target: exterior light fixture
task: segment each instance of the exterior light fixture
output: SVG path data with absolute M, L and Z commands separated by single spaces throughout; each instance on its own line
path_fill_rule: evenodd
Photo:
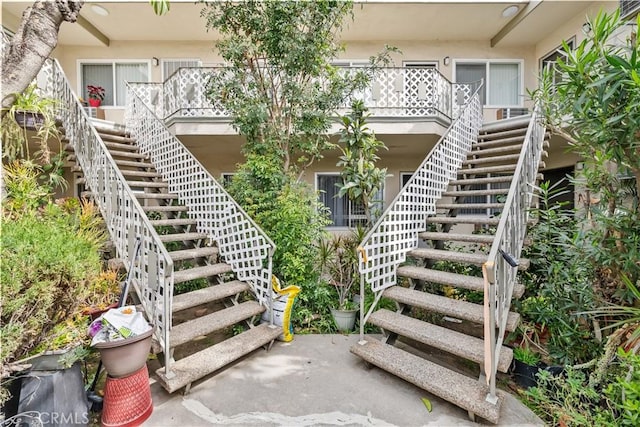
M 159 66 L 159 58 L 155 57 L 152 57 L 152 62 L 155 67 Z
M 589 22 L 585 22 L 582 26 L 582 30 L 584 34 L 588 34 L 591 32 L 592 28 L 590 23 Z
M 502 11 L 502 16 L 505 18 L 509 18 L 514 16 L 518 13 L 519 9 L 519 6 L 515 5 L 511 5 L 507 7 Z
M 449 56 L 445 56 L 443 59 L 443 63 L 446 67 L 447 66 L 450 64 L 450 58 Z
M 91 7 L 92 11 L 98 15 L 103 16 L 107 16 L 109 15 L 109 11 L 103 7 L 97 4 L 92 4 Z

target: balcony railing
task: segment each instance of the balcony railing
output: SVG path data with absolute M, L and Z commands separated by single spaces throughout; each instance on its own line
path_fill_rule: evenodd
M 363 100 L 373 117 L 412 118 L 426 118 L 441 121 L 447 125 L 458 116 L 461 106 L 467 104 L 471 97 L 474 88 L 473 84 L 452 83 L 436 69 L 431 67 L 408 67 L 406 68 L 382 68 L 376 71 L 368 88 L 353 95 L 353 98 Z M 207 84 L 211 76 L 224 71 L 224 67 L 192 67 L 179 69 L 163 83 L 131 83 L 131 87 L 158 117 L 166 121 L 187 120 L 194 118 L 207 119 L 229 119 L 229 115 L 221 104 L 209 100 L 206 95 Z M 352 102 L 346 101 L 344 106 L 345 112 Z M 346 73 L 358 68 L 345 68 Z

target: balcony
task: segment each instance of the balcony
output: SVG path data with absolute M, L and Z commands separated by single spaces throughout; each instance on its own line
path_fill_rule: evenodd
M 460 84 L 452 83 L 435 68 L 425 67 L 412 67 L 400 68 L 380 68 L 373 77 L 370 87 L 352 96 L 364 101 L 370 112 L 372 121 L 393 122 L 429 122 L 436 123 L 446 128 L 456 116 L 460 106 L 466 103 L 477 84 Z M 206 96 L 207 82 L 212 75 L 223 72 L 225 68 L 203 67 L 179 69 L 163 83 L 132 83 L 132 87 L 153 110 L 159 118 L 163 118 L 167 126 L 183 123 L 230 123 L 230 117 L 221 104 L 211 102 Z M 350 102 L 346 102 L 343 109 L 337 112 L 341 114 L 347 112 Z M 356 68 L 345 68 L 344 72 L 354 72 Z

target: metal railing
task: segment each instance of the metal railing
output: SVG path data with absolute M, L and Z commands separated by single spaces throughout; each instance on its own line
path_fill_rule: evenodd
M 515 262 L 520 256 L 527 228 L 527 222 L 540 160 L 542 155 L 544 139 L 546 130 L 539 120 L 539 112 L 537 108 L 532 115 L 509 190 L 491 249 L 487 261 L 483 266 L 483 273 L 485 280 L 485 316 L 484 320 L 485 330 L 485 350 L 487 341 L 490 345 L 490 351 L 485 353 L 485 363 L 484 368 L 491 392 L 487 397 L 487 401 L 495 401 L 496 379 L 498 360 L 497 354 L 502 345 L 518 268 L 517 264 L 513 267 L 508 261 Z
M 127 129 L 136 140 L 141 152 L 149 156 L 151 161 L 162 178 L 169 186 L 169 192 L 177 194 L 180 202 L 187 206 L 189 217 L 197 221 L 197 231 L 206 234 L 209 239 L 216 241 L 220 256 L 231 266 L 238 279 L 247 282 L 260 303 L 268 308 L 272 318 L 272 261 L 275 245 L 249 216 L 177 138 L 171 134 L 164 124 L 149 108 L 133 87 L 129 86 L 125 121 Z
M 362 99 L 374 117 L 430 117 L 449 122 L 457 116 L 462 106 L 468 102 L 475 88 L 474 84 L 452 83 L 436 69 L 431 67 L 385 67 L 377 70 L 372 79 L 370 87 L 355 94 L 353 98 Z M 226 71 L 225 67 L 188 67 L 179 69 L 163 83 L 129 83 L 135 93 L 142 98 L 156 115 L 164 120 L 196 118 L 212 118 L 229 119 L 229 114 L 221 104 L 210 101 L 206 96 L 207 84 L 211 76 Z M 358 67 L 340 69 L 344 72 L 354 72 Z M 346 101 L 344 107 L 345 111 L 350 108 L 350 101 Z
M 46 95 L 58 101 L 58 112 L 67 137 L 75 152 L 77 162 L 85 175 L 86 183 L 93 195 L 115 247 L 117 255 L 123 262 L 130 275 L 131 279 L 148 319 L 156 326 L 155 334 L 164 351 L 166 372 L 169 376 L 171 363 L 169 337 L 171 325 L 171 308 L 173 289 L 173 262 L 156 232 L 104 143 L 72 89 L 59 63 L 48 59 L 37 77 L 38 84 Z M 139 239 L 140 243 L 137 262 L 134 261 L 134 249 Z
M 480 86 L 472 95 L 469 103 L 461 109 L 461 114 L 451 125 L 442 137 L 365 237 L 359 246 L 360 256 L 359 269 L 361 276 L 360 339 L 364 340 L 364 326 L 382 295 L 383 290 L 397 284 L 397 267 L 405 261 L 407 253 L 418 246 L 418 233 L 426 229 L 427 216 L 436 213 L 436 202 L 447 188 L 451 179 L 455 179 L 458 171 L 476 139 L 483 120 L 481 104 L 479 94 Z M 370 284 L 371 288 L 377 296 L 368 313 L 364 315 L 364 291 L 366 282 Z

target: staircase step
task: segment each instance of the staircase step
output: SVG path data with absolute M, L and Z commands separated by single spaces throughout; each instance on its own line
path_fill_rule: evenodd
M 202 247 L 169 252 L 170 257 L 174 261 L 179 261 L 195 259 L 200 258 L 210 257 L 218 254 L 218 248 L 211 246 L 206 246 Z
M 120 157 L 132 159 L 148 160 L 149 156 L 145 154 L 138 152 L 127 151 L 117 150 L 109 150 L 110 153 L 112 157 Z
M 470 234 L 454 233 L 432 232 L 423 232 L 419 233 L 419 237 L 424 240 L 448 241 L 463 242 L 485 244 L 491 245 L 494 239 L 494 235 L 484 234 Z
M 456 197 L 474 196 L 485 195 L 505 195 L 509 192 L 509 188 L 500 188 L 498 189 L 493 189 L 471 190 L 462 190 L 446 191 L 442 194 L 443 196 Z
M 419 387 L 485 419 L 496 424 L 499 420 L 501 404 L 504 398 L 504 392 L 497 391 L 498 402 L 494 404 L 485 401 L 489 391 L 487 386 L 477 380 L 466 376 L 392 346 L 383 343 L 368 336 L 366 341 L 357 343 L 349 350 L 369 363 L 389 372 Z
M 526 131 L 528 127 L 531 120 L 531 115 L 530 114 L 526 115 L 520 116 L 484 123 L 478 132 L 482 135 L 485 134 L 493 134 L 510 131 L 511 130 L 518 130 L 522 129 Z
M 198 337 L 206 335 L 232 326 L 244 320 L 249 319 L 264 312 L 265 308 L 255 301 L 247 301 L 240 304 L 196 318 L 172 327 L 170 344 L 173 348 L 191 341 Z
M 466 320 L 479 324 L 484 324 L 484 307 L 481 305 L 462 300 L 449 298 L 425 292 L 397 286 L 393 286 L 384 290 L 384 296 L 400 303 L 414 307 L 418 307 L 433 312 L 443 314 L 450 317 Z M 507 319 L 506 329 L 509 331 L 515 331 L 520 321 L 520 314 L 513 312 L 509 312 Z
M 491 245 L 494 239 L 494 235 L 486 234 L 473 234 L 455 233 L 433 232 L 423 232 L 419 233 L 419 237 L 424 240 L 446 241 L 485 244 Z M 525 247 L 531 245 L 531 240 L 525 237 L 524 243 Z
M 484 340 L 417 319 L 384 309 L 380 309 L 370 316 L 368 322 L 385 330 L 393 332 L 416 341 L 480 364 L 484 363 Z M 507 372 L 513 359 L 513 350 L 503 345 L 499 352 L 497 368 L 501 372 Z
M 144 171 L 134 170 L 120 169 L 121 172 L 123 176 L 127 176 L 145 178 L 161 178 L 161 176 L 158 172 Z
M 139 151 L 139 147 L 136 145 L 127 144 L 115 142 L 107 141 L 103 139 L 104 142 L 106 147 L 110 150 L 125 150 L 133 152 L 135 152 Z
M 481 253 L 472 253 L 425 248 L 416 248 L 408 252 L 408 255 L 417 258 L 446 261 L 471 264 L 480 266 L 487 261 L 487 254 Z
M 462 168 L 458 170 L 458 176 L 465 175 L 474 175 L 494 173 L 500 173 L 511 172 L 515 171 L 517 164 L 503 164 L 501 165 L 492 166 L 473 168 Z
M 397 275 L 419 280 L 457 287 L 474 291 L 483 292 L 484 288 L 484 279 L 481 277 L 471 276 L 443 271 L 435 270 L 423 267 L 413 266 L 401 266 L 397 268 Z M 512 297 L 518 299 L 524 294 L 524 286 L 520 283 L 515 283 Z
M 114 143 L 122 144 L 135 145 L 135 139 L 125 136 L 108 133 L 104 131 L 99 129 L 98 132 L 103 141 L 116 142 Z
M 127 181 L 127 184 L 132 188 L 168 188 L 168 183 L 164 182 L 144 181 Z
M 192 241 L 199 240 L 207 238 L 207 234 L 203 233 L 192 232 L 190 233 L 181 233 L 163 234 L 159 235 L 160 240 L 164 243 L 172 242 L 187 241 Z
M 472 143 L 472 152 L 478 149 L 494 148 L 499 147 L 516 144 L 523 144 L 525 136 L 525 131 L 522 132 L 516 132 L 516 136 L 508 136 L 502 137 L 495 135 L 480 135 L 478 138 L 478 142 Z
M 222 274 L 232 272 L 232 268 L 229 264 L 223 263 L 219 263 L 182 270 L 174 272 L 174 284 L 177 284 L 191 280 L 216 276 Z
M 513 152 L 520 152 L 522 148 L 523 144 L 519 143 L 517 144 L 497 147 L 495 148 L 484 148 L 473 146 L 478 149 L 473 149 L 470 153 L 471 156 L 479 156 L 488 155 L 501 154 Z
M 498 225 L 501 218 L 495 217 L 479 216 L 465 215 L 461 215 L 456 217 L 443 216 L 439 216 L 427 217 L 427 223 L 451 224 L 465 224 L 488 225 Z
M 171 193 L 161 193 L 141 192 L 136 192 L 135 194 L 137 199 L 142 199 L 165 200 L 177 200 L 179 196 L 177 194 Z
M 468 158 L 462 162 L 463 165 L 468 165 L 487 164 L 494 163 L 513 162 L 517 162 L 521 154 L 517 153 L 518 154 L 510 154 L 494 156 L 472 158 Z M 475 156 L 480 153 L 485 154 L 477 151 L 470 153 L 470 156 Z
M 126 131 L 126 129 L 123 125 L 108 121 L 95 119 L 91 119 L 92 123 L 100 135 L 105 134 L 115 136 L 126 137 L 130 137 L 130 132 Z
M 170 219 L 150 220 L 151 224 L 155 227 L 166 226 L 175 226 L 196 225 L 198 220 L 187 218 L 178 218 L 176 219 Z
M 171 393 L 225 366 L 258 348 L 263 346 L 276 339 L 282 332 L 282 327 L 273 326 L 262 324 L 197 353 L 177 361 L 171 365 L 171 372 L 176 375 L 169 379 L 165 377 L 164 367 L 156 370 L 160 382 L 167 391 Z
M 476 185 L 485 184 L 498 183 L 511 182 L 514 176 L 511 175 L 500 175 L 502 176 L 497 176 L 478 178 L 459 179 L 451 180 L 449 183 L 450 186 L 459 186 Z
M 142 206 L 144 212 L 184 212 L 188 211 L 188 207 L 183 205 L 160 205 L 156 206 L 151 205 L 147 206 Z
M 504 207 L 504 203 L 437 203 L 436 206 L 437 209 L 444 209 L 449 210 L 453 209 L 457 210 L 468 209 L 501 209 Z
M 231 281 L 182 294 L 174 296 L 172 306 L 172 312 L 177 312 L 211 302 L 218 301 L 243 292 L 250 290 L 250 286 L 245 282 L 237 281 Z
M 116 159 L 115 162 L 119 167 L 132 167 L 144 169 L 150 169 L 154 168 L 154 166 L 151 162 L 138 161 L 122 160 Z
M 404 277 L 452 286 L 480 292 L 484 290 L 484 279 L 481 277 L 469 276 L 461 274 L 435 270 L 416 266 L 400 266 L 397 270 L 397 274 Z

